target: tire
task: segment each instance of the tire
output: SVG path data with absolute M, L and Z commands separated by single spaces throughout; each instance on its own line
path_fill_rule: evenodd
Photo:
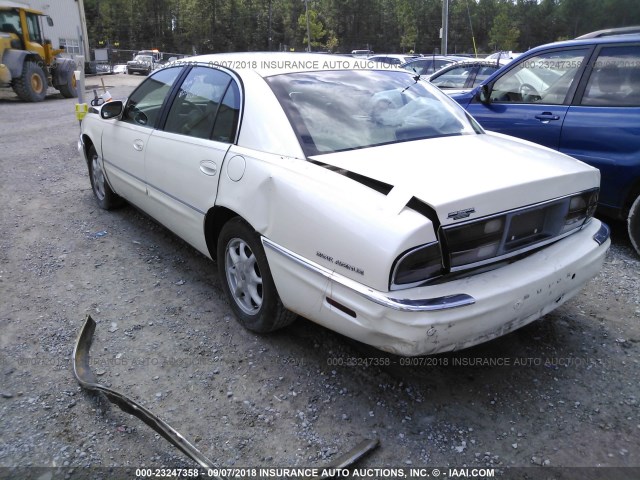
M 36 62 L 30 61 L 25 61 L 23 65 L 22 75 L 14 80 L 13 88 L 15 92 L 23 101 L 34 102 L 43 101 L 46 96 L 48 86 L 46 76 L 44 71 Z
M 631 207 L 627 222 L 628 226 L 628 231 L 631 242 L 637 253 L 640 255 L 640 194 L 634 202 Z
M 236 318 L 241 325 L 251 331 L 259 333 L 268 333 L 287 326 L 295 320 L 297 315 L 287 310 L 283 305 L 278 295 L 259 236 L 252 228 L 239 217 L 234 217 L 225 224 L 218 239 L 217 256 L 218 269 L 222 284 Z
M 110 210 L 122 206 L 124 202 L 123 199 L 113 192 L 105 179 L 101 163 L 94 146 L 93 145 L 89 148 L 88 155 L 89 174 L 93 192 L 99 206 L 105 210 Z
M 129 75 L 132 75 L 131 69 L 130 71 L 128 68 L 126 73 Z
M 65 84 L 59 86 L 58 88 L 62 95 L 66 98 L 76 98 L 78 95 L 77 88 L 77 84 L 75 76 L 74 71 L 70 70 L 71 71 L 66 72 Z

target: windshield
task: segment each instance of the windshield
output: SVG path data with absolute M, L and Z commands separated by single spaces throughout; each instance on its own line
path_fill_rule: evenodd
M 19 15 L 17 10 L 0 10 L 0 31 L 8 33 L 13 33 L 19 36 L 21 35 L 21 31 L 20 20 Z
M 142 63 L 152 63 L 152 59 L 153 60 L 151 56 L 141 55 L 136 55 L 134 59 L 134 61 Z
M 480 133 L 480 129 L 474 126 L 460 107 L 429 84 L 404 71 L 348 70 L 285 74 L 271 77 L 267 80 L 285 111 L 307 156 L 361 148 L 390 143 L 436 137 Z

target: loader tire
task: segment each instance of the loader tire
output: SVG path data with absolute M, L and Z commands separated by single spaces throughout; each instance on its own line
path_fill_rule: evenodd
M 70 70 L 66 74 L 65 83 L 59 86 L 58 88 L 63 97 L 68 98 L 75 98 L 78 96 L 77 87 L 77 83 L 74 72 Z
M 23 101 L 34 102 L 43 101 L 46 96 L 48 86 L 46 76 L 44 71 L 35 61 L 25 61 L 23 67 L 22 75 L 14 80 L 13 88 L 15 92 Z

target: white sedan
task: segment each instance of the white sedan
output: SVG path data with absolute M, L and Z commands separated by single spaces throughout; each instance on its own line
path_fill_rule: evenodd
M 247 53 L 200 56 L 173 63 L 153 73 L 124 101 L 110 101 L 84 119 L 79 146 L 88 166 L 92 187 L 100 207 L 110 209 L 126 200 L 143 210 L 216 262 L 223 285 L 239 323 L 255 332 L 268 332 L 287 325 L 299 315 L 382 350 L 404 355 L 432 354 L 464 348 L 498 337 L 541 317 L 575 295 L 599 271 L 610 243 L 608 227 L 594 217 L 600 179 L 598 170 L 552 150 L 501 135 L 486 132 L 453 101 L 428 82 L 405 70 L 374 69 L 358 59 L 308 54 Z

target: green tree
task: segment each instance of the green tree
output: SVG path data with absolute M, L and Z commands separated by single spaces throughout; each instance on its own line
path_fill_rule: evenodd
M 319 18 L 318 14 L 315 10 L 309 9 L 308 14 L 308 23 L 311 40 L 310 43 L 312 47 L 324 47 L 323 41 L 327 34 L 327 33 L 322 22 Z M 298 19 L 299 28 L 304 32 L 303 43 L 304 45 L 308 45 L 307 34 L 307 17 L 305 13 L 302 13 Z
M 84 0 L 90 45 L 93 49 L 118 44 L 120 50 L 136 50 L 150 48 L 186 54 L 235 51 L 268 50 L 270 35 L 272 50 L 306 49 L 306 29 L 305 4 L 302 0 Z M 497 49 L 522 51 L 563 38 L 571 38 L 599 29 L 640 24 L 640 11 L 637 0 L 449 0 L 449 52 L 473 52 L 472 29 L 480 53 Z M 414 49 L 421 53 L 433 53 L 440 45 L 439 35 L 443 0 L 307 0 L 310 8 L 310 26 L 312 43 L 316 48 L 324 46 L 333 51 L 349 52 L 354 49 L 367 48 L 380 52 L 397 52 Z
M 516 26 L 513 18 L 506 9 L 502 9 L 495 19 L 489 34 L 490 45 L 496 50 L 518 50 L 518 40 L 520 35 L 520 31 Z

